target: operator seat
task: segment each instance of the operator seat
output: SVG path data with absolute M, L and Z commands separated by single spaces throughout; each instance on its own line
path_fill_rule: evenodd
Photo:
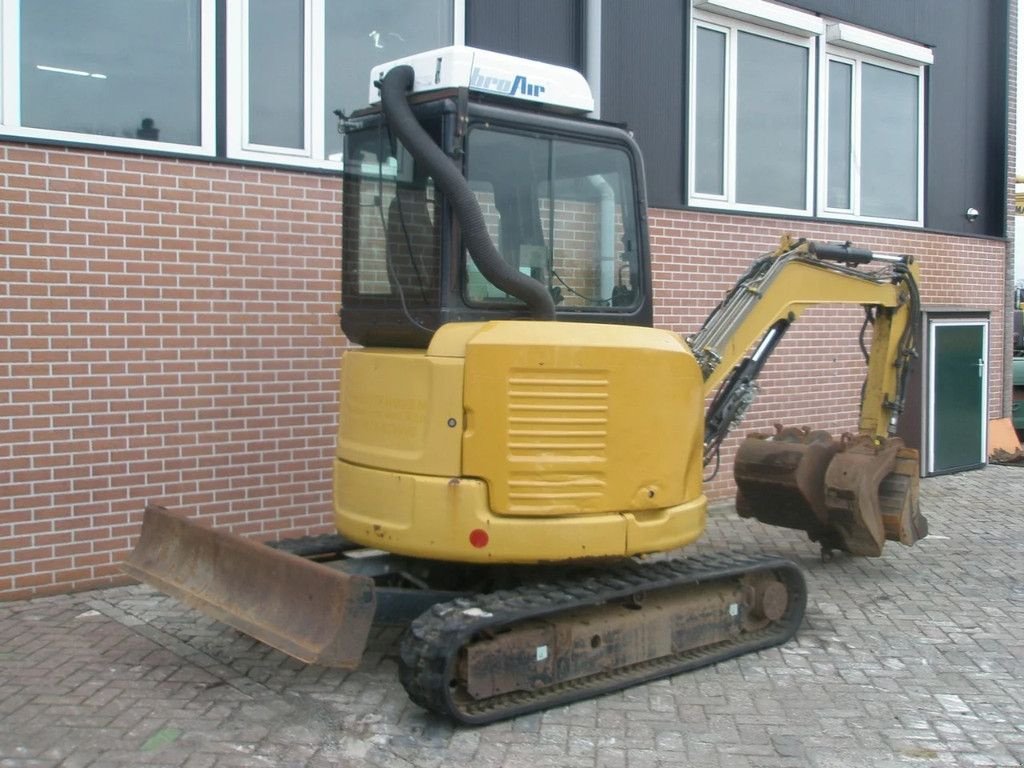
M 438 287 L 440 240 L 439 231 L 423 188 L 399 187 L 388 208 L 385 236 L 385 255 L 392 296 L 402 295 L 407 305 L 428 305 L 436 301 Z

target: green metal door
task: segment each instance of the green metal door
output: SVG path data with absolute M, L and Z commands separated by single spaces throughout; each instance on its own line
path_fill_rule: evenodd
M 929 453 L 928 470 L 930 474 L 980 467 L 987 462 L 987 423 L 987 323 L 983 321 L 957 320 L 935 320 L 930 325 L 930 374 Z

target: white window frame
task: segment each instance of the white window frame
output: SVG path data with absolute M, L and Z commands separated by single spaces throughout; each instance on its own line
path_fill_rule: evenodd
M 825 26 L 816 16 L 760 0 L 695 0 L 691 17 L 689 55 L 688 181 L 687 186 L 688 204 L 692 206 L 744 212 L 811 216 L 814 209 L 815 107 L 818 68 L 816 64 L 818 39 Z M 739 33 L 747 33 L 803 47 L 808 50 L 807 93 L 807 124 L 806 129 L 804 207 L 796 208 L 736 202 L 736 125 L 737 91 L 735 78 Z M 697 192 L 696 185 L 696 42 L 698 27 L 726 33 L 724 195 Z
M 249 141 L 248 14 L 249 0 L 231 0 L 227 4 L 226 86 L 228 97 L 226 120 L 226 153 L 229 158 L 311 168 L 340 169 L 341 157 L 325 155 L 325 112 L 324 87 L 326 0 L 304 0 L 304 140 L 302 149 L 257 144 Z M 465 38 L 465 0 L 450 0 L 452 7 L 452 45 L 463 45 Z M 367 89 L 371 67 L 367 67 Z
M 302 147 L 295 148 L 260 144 L 248 140 L 250 129 L 250 91 L 248 30 L 249 0 L 242 0 L 227 4 L 227 27 L 237 36 L 238 56 L 227 56 L 227 93 L 240 100 L 240 108 L 234 109 L 228 108 L 227 121 L 228 155 L 264 157 L 269 153 L 308 159 L 312 157 L 312 147 L 323 144 L 323 131 L 324 107 L 323 100 L 312 100 L 312 94 L 323 91 L 325 0 L 306 0 L 303 11 L 303 115 L 304 123 Z
M 139 139 L 21 126 L 20 45 L 20 7 L 22 0 L 0 0 L 0 98 L 0 134 L 10 137 L 52 140 L 66 143 L 141 150 L 155 152 L 214 157 L 216 150 L 215 116 L 216 110 L 216 76 L 215 72 L 216 50 L 216 16 L 214 0 L 200 0 L 200 145 Z
M 249 141 L 249 86 L 248 67 L 249 59 L 248 28 L 249 0 L 236 0 L 227 4 L 226 90 L 228 95 L 226 114 L 226 150 L 228 157 L 275 162 L 292 165 L 327 167 L 337 167 L 337 163 L 326 163 L 324 156 L 315 157 L 313 147 L 323 147 L 324 104 L 322 98 L 316 99 L 312 94 L 323 92 L 325 1 L 321 0 L 304 0 L 303 69 L 303 147 L 297 148 L 263 145 Z
M 906 226 L 924 227 L 925 103 L 925 67 L 933 62 L 931 51 L 922 46 L 843 24 L 829 24 L 828 41 L 820 58 L 820 71 L 818 165 L 818 214 L 820 218 Z M 916 220 L 861 215 L 860 141 L 861 137 L 861 77 L 864 63 L 915 76 L 918 82 L 917 108 L 918 114 Z M 846 209 L 830 207 L 828 203 L 828 137 L 829 64 L 831 60 L 852 66 L 850 192 L 851 207 Z

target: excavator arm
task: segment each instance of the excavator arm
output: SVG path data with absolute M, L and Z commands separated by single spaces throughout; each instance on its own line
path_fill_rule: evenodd
M 803 530 L 826 551 L 837 549 L 860 555 L 879 556 L 886 539 L 911 544 L 926 534 L 927 526 L 917 507 L 918 455 L 895 436 L 912 360 L 917 355 L 913 320 L 918 310 L 917 268 L 911 257 L 877 254 L 845 244 L 826 244 L 784 237 L 777 250 L 757 260 L 712 313 L 699 332 L 687 339 L 704 375 L 706 396 L 715 393 L 705 418 L 705 465 L 716 458 L 722 441 L 743 416 L 757 394 L 756 378 L 788 328 L 809 307 L 820 304 L 856 304 L 865 307 L 865 324 L 860 341 L 868 364 L 857 433 L 835 440 L 827 432 L 779 427 L 774 435 L 752 434 L 740 445 L 735 462 L 738 513 L 771 524 Z M 864 345 L 866 327 L 871 326 L 870 349 Z

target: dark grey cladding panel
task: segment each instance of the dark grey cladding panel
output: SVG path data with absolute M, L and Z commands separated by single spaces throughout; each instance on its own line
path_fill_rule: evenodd
M 683 0 L 605 0 L 602 7 L 602 34 L 601 115 L 604 119 L 626 123 L 632 129 L 645 157 L 649 204 L 653 207 L 678 208 L 684 204 L 685 174 L 685 95 L 687 3 Z
M 1005 183 L 1007 172 L 1007 0 L 791 0 L 790 4 L 826 16 L 930 46 L 934 49 L 935 63 L 929 68 L 926 113 L 926 227 L 940 230 L 998 236 L 1004 235 Z M 963 214 L 971 206 L 982 212 L 976 222 L 970 224 Z
M 927 92 L 925 222 L 930 229 L 999 236 L 1004 233 L 1007 125 L 1007 0 L 789 0 L 789 5 L 933 47 L 936 63 L 929 68 Z M 628 124 L 645 154 L 650 205 L 677 209 L 685 205 L 686 88 L 688 0 L 603 0 L 601 117 Z M 585 56 L 585 0 L 466 0 L 468 44 L 582 69 Z M 963 213 L 971 206 L 982 212 L 976 223 L 968 223 Z
M 468 45 L 569 67 L 582 71 L 584 59 L 585 0 L 466 0 L 466 41 Z

